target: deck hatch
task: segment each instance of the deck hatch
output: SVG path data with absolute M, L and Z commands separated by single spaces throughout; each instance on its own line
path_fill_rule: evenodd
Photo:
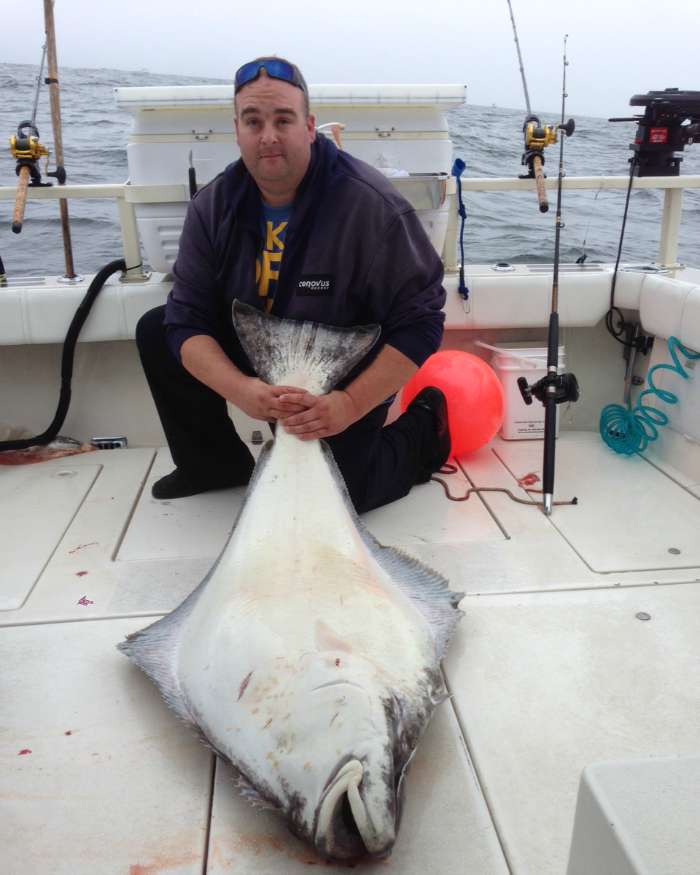
M 71 465 L 68 458 L 65 465 L 59 467 L 36 464 L 10 468 L 0 471 L 0 538 L 0 610 L 18 609 L 28 596 L 82 503 L 101 469 L 100 465 Z
M 695 568 L 700 566 L 700 500 L 641 456 L 623 457 L 613 454 L 602 442 L 598 434 L 578 432 L 575 436 L 563 434 L 557 442 L 556 498 L 578 497 L 579 505 L 556 508 L 551 518 L 552 523 L 593 572 L 605 574 L 619 572 Z M 512 441 L 499 444 L 498 455 L 516 478 L 528 472 L 541 470 L 542 445 L 540 441 Z

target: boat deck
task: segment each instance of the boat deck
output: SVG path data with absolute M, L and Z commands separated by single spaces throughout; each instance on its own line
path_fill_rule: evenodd
M 379 541 L 403 548 L 446 575 L 454 589 L 465 591 L 464 616 L 443 669 L 452 696 L 436 713 L 410 771 L 402 829 L 390 860 L 363 866 L 364 871 L 410 875 L 431 871 L 475 875 L 565 875 L 579 779 L 588 763 L 619 758 L 694 754 L 700 746 L 700 547 L 700 485 L 640 457 L 613 456 L 595 433 L 563 432 L 557 444 L 557 499 L 578 498 L 578 505 L 556 506 L 551 518 L 496 491 L 452 503 L 436 482 L 415 488 L 408 498 L 364 516 Z M 241 488 L 172 501 L 152 500 L 149 485 L 172 466 L 166 449 L 104 450 L 0 471 L 0 651 L 2 872 L 7 873 L 123 873 L 131 875 L 210 873 L 301 874 L 314 865 L 333 870 L 291 836 L 276 815 L 255 809 L 236 794 L 228 770 L 167 710 L 154 686 L 114 648 L 125 635 L 175 607 L 193 589 L 218 555 L 244 496 Z M 495 440 L 445 477 L 454 496 L 471 487 L 504 487 L 527 499 L 517 481 L 541 468 L 541 442 Z

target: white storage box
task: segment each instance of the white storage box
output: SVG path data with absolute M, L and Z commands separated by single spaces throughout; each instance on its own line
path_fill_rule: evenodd
M 530 386 L 546 375 L 547 347 L 532 347 L 521 343 L 506 343 L 493 346 L 477 341 L 477 344 L 492 351 L 491 364 L 503 387 L 504 393 L 504 419 L 500 434 L 505 440 L 540 439 L 544 437 L 545 408 L 539 400 L 534 397 L 531 405 L 527 405 L 522 397 L 517 382 L 520 377 L 526 378 Z M 562 344 L 559 348 L 558 368 L 560 373 L 565 369 L 565 348 Z M 556 435 L 559 430 L 558 407 Z
M 689 875 L 700 871 L 700 792 L 700 755 L 598 763 L 587 766 L 581 778 L 567 875 Z
M 315 114 L 317 126 L 337 122 L 343 124 L 342 149 L 378 168 L 407 174 L 390 179 L 414 207 L 438 254 L 442 255 L 447 225 L 447 203 L 443 196 L 452 161 L 452 148 L 445 112 L 464 103 L 465 87 L 460 85 L 322 85 L 310 87 L 311 111 Z M 135 116 L 127 150 L 130 179 L 134 185 L 180 184 L 186 192 L 190 151 L 199 186 L 206 184 L 240 155 L 233 132 L 233 85 L 206 85 L 196 86 L 116 88 L 117 106 Z M 171 272 L 177 253 L 187 202 L 175 203 L 138 203 L 135 211 L 147 260 L 154 270 Z M 436 202 L 434 191 L 443 194 Z

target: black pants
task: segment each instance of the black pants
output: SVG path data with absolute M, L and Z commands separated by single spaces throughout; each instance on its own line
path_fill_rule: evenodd
M 136 339 L 143 367 L 177 469 L 197 477 L 198 473 L 210 474 L 215 471 L 247 480 L 254 467 L 252 453 L 238 435 L 228 414 L 225 400 L 191 375 L 173 356 L 166 342 L 162 306 L 145 313 L 137 325 Z M 384 428 L 388 408 L 383 404 L 339 434 L 326 439 L 345 481 L 356 510 L 361 513 L 404 497 L 414 484 L 428 479 L 424 461 L 435 448 L 435 428 L 431 413 L 419 407 L 408 410 L 395 422 Z

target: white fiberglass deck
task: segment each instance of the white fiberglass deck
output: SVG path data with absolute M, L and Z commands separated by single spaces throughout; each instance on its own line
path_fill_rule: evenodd
M 565 875 L 580 775 L 585 765 L 602 760 L 694 754 L 700 751 L 700 487 L 639 457 L 617 458 L 593 434 L 563 432 L 557 444 L 557 500 L 578 496 L 579 505 L 556 507 L 551 518 L 498 492 L 451 503 L 435 482 L 417 488 L 403 501 L 365 515 L 366 523 L 382 542 L 402 547 L 445 574 L 455 590 L 465 590 L 465 614 L 444 668 L 452 698 L 439 709 L 419 749 L 408 781 L 405 817 L 391 860 L 364 867 L 365 871 L 414 875 L 430 871 L 472 875 Z M 238 489 L 162 503 L 150 498 L 150 482 L 171 468 L 167 450 L 134 449 L 97 452 L 19 468 L 0 468 L 0 663 L 0 869 L 8 875 L 31 873 L 300 873 L 321 862 L 272 815 L 254 809 L 236 795 L 229 773 L 169 712 L 152 684 L 114 648 L 125 635 L 176 606 L 207 571 L 223 544 L 244 494 Z M 456 496 L 472 486 L 507 488 L 526 498 L 517 480 L 541 469 L 541 442 L 495 442 L 462 462 L 461 471 L 446 478 Z

